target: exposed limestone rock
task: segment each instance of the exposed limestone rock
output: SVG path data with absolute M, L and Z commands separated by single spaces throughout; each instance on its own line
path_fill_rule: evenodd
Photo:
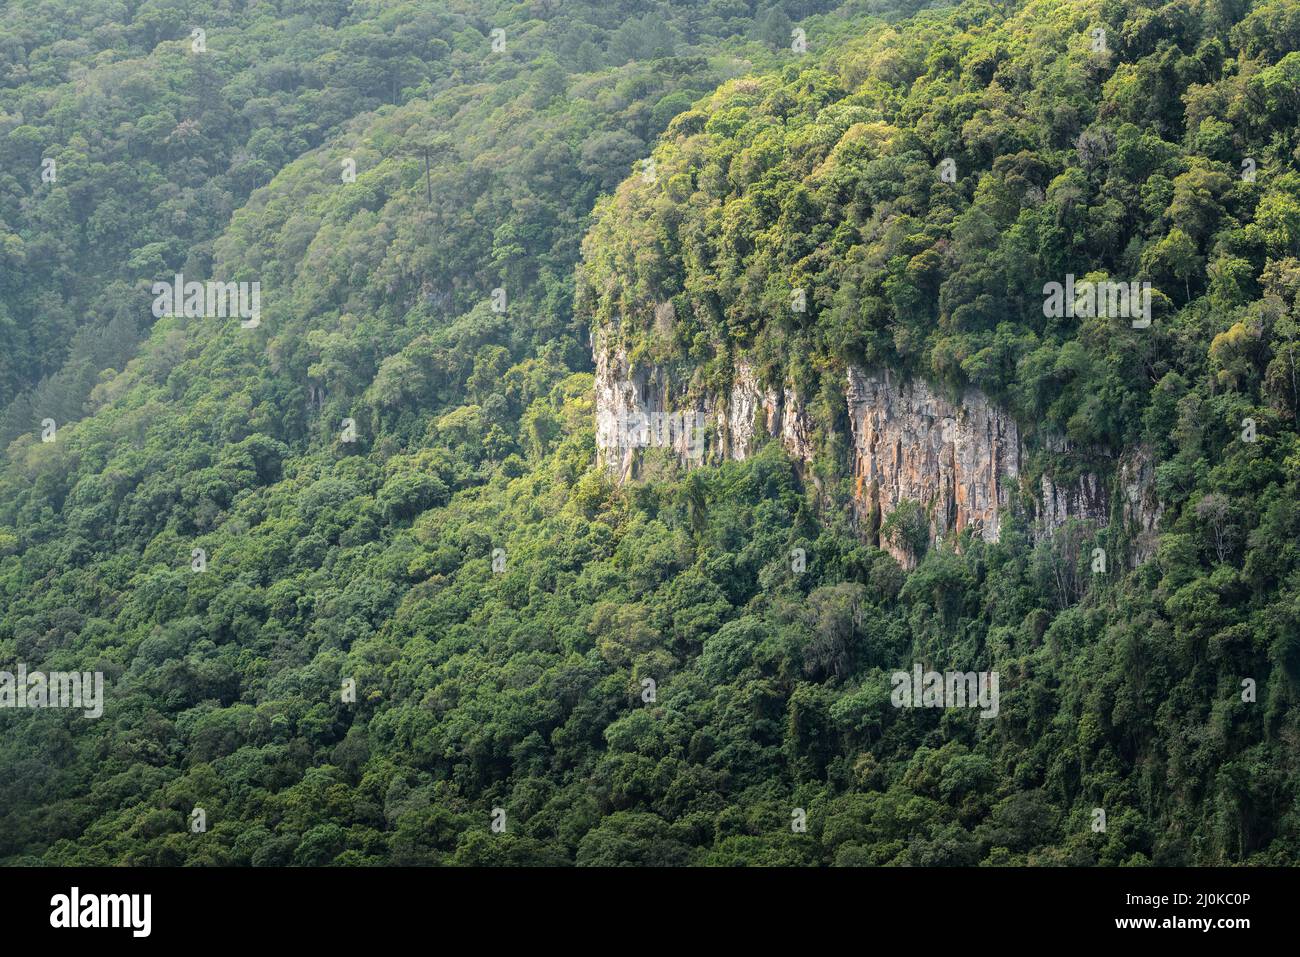
M 855 514 L 863 535 L 909 566 L 914 560 L 905 549 L 881 536 L 881 525 L 902 502 L 917 502 L 928 516 L 930 541 L 971 530 L 989 541 L 997 540 L 1003 516 L 1015 511 L 1027 516 L 1036 535 L 1048 535 L 1072 518 L 1103 527 L 1112 522 L 1112 502 L 1117 505 L 1134 566 L 1152 555 L 1161 510 L 1154 491 L 1154 468 L 1148 449 L 1134 449 L 1115 463 L 1112 479 L 1088 471 L 1067 482 L 1043 474 L 1035 491 L 1025 481 L 1026 446 L 1016 422 L 982 392 L 971 387 L 955 403 L 922 380 L 904 381 L 892 373 L 849 367 L 845 389 L 851 441 Z M 686 466 L 747 458 L 760 446 L 760 429 L 781 444 L 802 467 L 812 462 L 816 451 L 812 421 L 792 388 L 762 384 L 752 366 L 737 361 L 729 393 L 714 398 L 675 381 L 661 368 L 629 369 L 625 353 L 600 347 L 595 347 L 598 458 L 622 481 L 635 478 L 642 447 L 668 447 Z M 1053 440 L 1050 448 L 1066 452 L 1063 441 Z
M 922 381 L 902 382 L 887 372 L 869 374 L 850 366 L 846 393 L 854 454 L 854 499 L 860 518 L 867 521 L 869 534 L 876 534 L 874 526 L 907 499 L 921 504 L 930 516 L 930 539 L 957 534 L 969 528 L 988 540 L 997 540 L 1001 514 L 1010 508 L 1019 479 L 1022 449 L 1016 423 L 977 390 L 968 389 L 960 405 L 954 405 Z M 909 559 L 894 543 L 878 538 L 880 544 L 905 562 Z
M 1158 541 L 1158 527 L 1163 510 L 1157 495 L 1155 479 L 1155 463 L 1149 447 L 1139 447 L 1120 459 L 1118 466 L 1118 488 L 1122 515 L 1130 545 L 1129 561 L 1132 566 L 1140 564 L 1154 555 Z
M 698 410 L 686 403 L 683 389 L 674 389 L 665 373 L 657 368 L 630 371 L 623 353 L 609 355 L 598 352 L 596 366 L 596 442 L 600 459 L 622 481 L 634 478 L 639 449 L 650 447 L 668 447 L 683 463 L 694 464 L 703 461 L 708 449 L 707 423 L 712 418 L 708 401 Z
M 1128 563 L 1133 567 L 1153 556 L 1157 541 L 1159 520 L 1163 512 L 1155 490 L 1155 467 L 1149 447 L 1139 446 L 1126 451 L 1113 466 L 1113 479 L 1108 483 L 1096 472 L 1086 471 L 1072 481 L 1061 483 L 1046 473 L 1041 477 L 1038 522 L 1041 530 L 1049 533 L 1072 519 L 1088 522 L 1100 527 L 1118 520 L 1128 552 Z M 1062 439 L 1048 441 L 1049 450 L 1065 454 L 1071 448 Z M 1118 514 L 1114 512 L 1113 505 L 1118 505 Z
M 1075 481 L 1059 486 L 1051 475 L 1045 474 L 1041 477 L 1041 499 L 1039 517 L 1047 528 L 1059 527 L 1071 518 L 1104 523 L 1109 519 L 1108 497 L 1098 477 L 1092 473 L 1084 473 Z
M 729 436 L 728 449 L 731 459 L 743 460 L 756 450 L 756 421 L 760 408 L 764 413 L 764 425 L 770 430 L 770 422 L 773 394 L 770 390 L 760 391 L 754 371 L 747 365 L 737 366 L 730 397 L 726 425 Z
M 780 390 L 759 385 L 755 371 L 745 362 L 737 362 L 725 422 L 720 424 L 721 446 L 730 458 L 742 460 L 757 450 L 760 427 L 770 437 L 779 439 L 790 454 L 799 462 L 810 463 L 815 451 L 810 437 L 807 417 L 793 389 L 787 387 Z
M 803 406 L 792 389 L 784 388 L 781 403 L 776 406 L 768 421 L 769 434 L 779 435 L 783 445 L 796 460 L 805 463 L 811 463 L 816 452 L 810 433 L 810 425 L 809 418 Z
M 727 458 L 742 460 L 757 451 L 759 427 L 780 440 L 797 460 L 811 462 L 814 450 L 806 416 L 792 389 L 778 390 L 760 387 L 755 373 L 747 364 L 737 363 L 731 393 L 719 402 L 708 396 L 692 396 L 687 383 L 673 382 L 670 375 L 658 366 L 631 370 L 622 350 L 596 350 L 596 440 L 599 458 L 622 482 L 637 476 L 638 450 L 649 447 L 670 447 L 684 464 L 716 463 Z M 669 441 L 661 441 L 654 430 L 657 423 L 666 423 Z M 688 427 L 696 421 L 703 422 L 702 435 L 691 435 Z

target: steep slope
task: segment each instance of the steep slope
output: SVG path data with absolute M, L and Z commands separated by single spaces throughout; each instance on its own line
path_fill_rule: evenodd
M 1151 452 L 1169 445 L 1169 416 L 1154 419 L 1153 394 L 1168 403 L 1250 341 L 1267 409 L 1243 418 L 1273 418 L 1288 441 L 1294 434 L 1291 319 L 1272 319 L 1275 304 L 1295 298 L 1287 275 L 1299 235 L 1275 211 L 1295 204 L 1294 133 L 1256 92 L 1288 85 L 1289 61 L 1252 60 L 1256 33 L 1281 12 L 1266 4 L 1232 35 L 1245 49 L 1239 59 L 1226 58 L 1212 19 L 1201 32 L 1186 18 L 1167 40 L 1153 27 L 1116 29 L 1083 5 L 1032 11 L 1053 23 L 1051 38 L 1027 55 L 1021 16 L 1005 23 L 987 9 L 963 22 L 923 18 L 907 37 L 881 26 L 872 38 L 824 59 L 824 68 L 730 82 L 706 106 L 678 117 L 655 155 L 657 178 L 629 180 L 607 204 L 590 240 L 579 301 L 593 328 L 602 457 L 622 479 L 634 474 L 648 442 L 638 423 L 685 416 L 704 421 L 702 455 L 679 442 L 681 464 L 746 456 L 762 437 L 778 437 L 796 459 L 853 484 L 846 495 L 867 539 L 912 562 L 935 540 L 970 532 L 994 539 L 1002 522 L 1017 517 L 1036 538 L 1083 520 L 1135 564 L 1152 556 L 1164 507 Z M 1179 61 L 1181 96 L 1156 95 L 1163 81 L 1155 54 Z M 929 61 L 924 51 L 948 50 L 962 26 L 979 50 Z M 1040 91 L 1060 80 L 1071 88 L 1068 117 Z M 1225 423 L 1218 444 L 1245 454 L 1237 423 Z M 1079 300 L 1053 309 L 1051 289 L 1076 290 Z M 1190 15 L 1190 7 L 1169 6 L 1163 16 Z M 1100 284 L 1121 282 L 1122 302 Z M 895 538 L 883 531 L 901 507 Z
M 1152 556 L 1161 509 L 1148 447 L 1140 446 L 1126 453 L 1101 477 L 1092 470 L 1060 483 L 1044 470 L 1037 487 L 1021 482 L 1021 470 L 1029 452 L 1015 421 L 978 389 L 969 386 L 955 402 L 922 380 L 907 382 L 885 370 L 870 372 L 849 364 L 843 393 L 852 484 L 851 502 L 862 536 L 909 565 L 932 543 L 970 531 L 986 540 L 997 540 L 1003 518 L 1019 510 L 1037 537 L 1050 536 L 1073 519 L 1103 528 L 1114 518 L 1126 531 L 1127 561 L 1134 566 Z M 749 456 L 767 439 L 777 440 L 804 468 L 813 464 L 817 425 L 792 386 L 761 387 L 752 368 L 739 359 L 731 388 L 723 394 L 692 399 L 659 367 L 631 370 L 625 356 L 605 349 L 599 331 L 595 337 L 597 446 L 600 461 L 622 481 L 635 477 L 646 449 L 669 448 L 682 468 Z M 894 541 L 881 525 L 898 510 L 917 507 L 922 512 L 906 515 L 915 528 Z M 1050 450 L 1063 452 L 1067 446 L 1057 438 Z
M 70 664 L 106 672 L 109 698 L 102 723 L 59 712 L 0 711 L 7 768 L 45 767 L 56 748 L 60 774 L 6 777 L 0 788 L 4 857 L 49 853 L 55 861 L 171 861 L 211 851 L 175 846 L 184 826 L 144 837 L 135 824 L 174 803 L 164 792 L 233 751 L 257 752 L 280 767 L 273 790 L 299 783 L 309 769 L 329 762 L 317 749 L 349 730 L 334 676 L 347 649 L 387 629 L 412 587 L 467 565 L 506 530 L 458 534 L 460 522 L 443 515 L 449 539 L 421 539 L 411 520 L 459 495 L 473 500 L 494 482 L 498 491 L 572 428 L 570 365 L 585 358 L 571 318 L 571 274 L 585 217 L 599 192 L 628 173 L 636 143 L 651 140 L 693 84 L 710 87 L 738 66 L 721 56 L 715 62 L 663 60 L 561 81 L 548 73 L 456 88 L 351 122 L 339 139 L 294 161 L 240 211 L 213 245 L 209 276 L 261 283 L 262 322 L 247 330 L 236 320 L 160 317 L 140 355 L 96 387 L 88 417 L 59 425 L 52 443 L 30 433 L 10 444 L 1 477 L 2 658 L 51 669 Z M 260 818 L 255 804 L 227 814 L 214 794 L 209 803 L 219 852 Z M 244 729 L 222 741 L 200 742 L 229 721 Z M 356 161 L 355 183 L 338 175 L 345 156 Z M 108 780 L 118 782 L 106 801 L 93 796 Z M 493 309 L 495 288 L 507 290 L 503 311 Z M 355 422 L 356 442 L 345 436 L 344 419 Z
M 212 245 L 212 275 L 263 283 L 263 324 L 160 318 L 137 358 L 96 387 L 88 413 L 47 444 L 28 434 L 10 446 L 0 474 L 0 660 L 105 672 L 104 715 L 0 708 L 0 860 L 68 864 L 1294 864 L 1299 858 L 1300 450 L 1295 431 L 1296 183 L 1289 109 L 1297 44 L 1286 5 L 1040 3 L 1008 12 L 973 3 L 886 26 L 852 15 L 804 20 L 813 54 L 754 70 L 714 51 L 569 75 L 542 62 L 503 82 L 456 83 L 356 120 L 256 191 Z M 612 386 L 626 404 L 708 412 L 708 460 L 696 469 L 624 442 L 639 480 L 620 483 L 596 459 Z M 1034 530 L 1034 508 L 1084 514 L 1069 496 L 1153 486 L 1121 464 L 1149 446 L 1161 516 L 1154 557 L 1130 570 L 1121 523 L 1063 521 L 1050 536 Z M 1152 326 L 1044 316 L 1042 283 L 1098 271 L 1150 276 L 1161 292 Z M 891 676 L 917 666 L 1001 675 L 996 720 L 973 709 L 895 708 Z M 628 150 L 667 129 L 649 173 Z M 1237 148 L 1259 161 L 1255 183 L 1231 178 Z M 682 15 L 744 20 L 729 3 Z M 1099 24 L 1114 43 L 1104 61 L 1090 51 Z M 1099 542 L 1113 557 L 1103 574 L 1090 569 Z M 956 183 L 935 174 L 943 157 L 956 157 Z M 355 184 L 337 175 L 346 156 L 358 159 Z M 960 535 L 931 542 L 935 516 Z

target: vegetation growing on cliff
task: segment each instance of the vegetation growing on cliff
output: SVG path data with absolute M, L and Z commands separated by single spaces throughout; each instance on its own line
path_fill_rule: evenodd
M 166 4 L 18 27 L 0 47 L 0 197 L 4 265 L 0 321 L 22 331 L 0 382 L 7 402 L 72 356 L 98 381 L 65 393 L 56 442 L 39 441 L 41 390 L 0 464 L 0 662 L 106 672 L 105 715 L 0 709 L 0 859 L 7 863 L 980 864 L 1295 863 L 1300 853 L 1300 462 L 1292 349 L 1300 278 L 1300 171 L 1297 167 L 1300 35 L 1287 2 L 1075 2 L 932 10 L 740 4 L 457 4 L 437 15 L 391 3 L 285 5 L 228 25 L 255 69 L 169 58 L 189 29 Z M 1133 573 L 1116 567 L 1062 591 L 1060 570 L 1083 558 L 1008 528 L 999 542 L 933 547 L 910 573 L 815 503 L 782 451 L 621 489 L 595 463 L 587 321 L 613 328 L 634 353 L 725 371 L 736 349 L 810 390 L 835 362 L 871 361 L 1000 396 L 1027 425 L 1060 430 L 1087 448 L 1152 443 L 1166 518 L 1157 556 Z M 164 317 L 110 367 L 67 337 L 114 303 L 138 322 L 157 272 L 178 269 L 263 283 L 263 326 Z M 1067 273 L 1149 278 L 1159 293 L 1153 326 L 1045 318 L 1040 286 Z M 890 674 L 916 663 L 1001 674 L 1000 714 L 891 706 Z M 79 124 L 105 138 L 98 173 L 69 153 L 56 189 L 38 195 L 40 155 L 76 147 Z M 208 171 L 178 173 L 169 138 L 191 118 L 206 132 Z M 678 319 L 666 337 L 651 336 L 654 305 L 672 299 Z M 806 26 L 811 52 L 793 60 L 787 19 Z M 488 59 L 489 29 L 506 26 L 510 55 Z M 650 179 L 638 164 L 664 129 Z M 807 312 L 787 308 L 794 287 L 808 289 Z M 342 158 L 357 159 L 356 183 L 339 180 Z M 955 159 L 955 184 L 936 176 L 942 158 Z M 85 101 L 106 88 L 98 119 Z M 77 198 L 86 175 L 99 202 Z M 209 124 L 207 109 L 244 117 Z M 289 30 L 310 46 L 275 44 Z

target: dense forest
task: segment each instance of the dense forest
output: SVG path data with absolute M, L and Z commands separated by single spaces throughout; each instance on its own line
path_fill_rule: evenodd
M 1300 863 L 1300 10 L 1292 0 L 1047 0 L 945 3 L 808 0 L 356 0 L 3 0 L 0 63 L 0 668 L 103 672 L 104 711 L 0 708 L 0 862 L 10 865 L 1176 865 Z M 1032 439 L 1025 486 L 1148 448 L 1162 515 L 1152 555 L 1088 570 L 1097 543 L 1114 549 L 1119 528 L 1075 522 L 1045 535 L 1022 509 L 1008 514 L 996 538 L 909 539 L 910 563 L 865 538 L 852 508 L 842 383 L 846 362 L 881 366 L 951 391 L 981 389 Z M 740 462 L 675 463 L 621 483 L 597 457 L 593 344 L 607 341 L 704 389 L 726 389 L 741 355 L 771 381 L 791 381 L 817 424 L 811 469 L 770 441 Z M 1000 709 L 898 708 L 890 676 L 915 662 L 1000 674 Z M 261 284 L 261 324 L 151 313 L 153 283 L 175 276 Z M 1151 321 L 1048 315 L 1043 284 L 1070 276 L 1151 283 Z

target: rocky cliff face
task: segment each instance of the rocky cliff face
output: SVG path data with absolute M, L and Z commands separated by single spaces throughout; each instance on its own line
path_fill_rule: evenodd
M 683 464 L 692 465 L 729 459 L 743 460 L 755 451 L 761 438 L 777 437 L 798 461 L 811 463 L 814 453 L 808 418 L 793 390 L 760 386 L 753 370 L 745 364 L 738 365 L 730 393 L 719 398 L 692 390 L 690 381 L 676 381 L 660 367 L 630 369 L 625 355 L 619 351 L 607 352 L 596 349 L 596 441 L 600 460 L 623 481 L 636 477 L 640 450 L 647 448 L 668 448 Z
M 1020 479 L 1022 448 L 1016 423 L 977 390 L 969 388 L 958 405 L 950 402 L 923 382 L 904 382 L 886 372 L 870 373 L 850 366 L 846 390 L 853 451 L 854 500 L 860 517 L 866 519 L 868 530 L 874 529 L 905 500 L 921 503 L 930 514 L 930 539 L 971 529 L 990 541 L 997 538 L 1001 515 L 1009 510 Z
M 1031 520 L 1036 535 L 1048 535 L 1073 518 L 1103 527 L 1116 518 L 1127 526 L 1130 564 L 1144 561 L 1153 552 L 1160 509 L 1154 490 L 1154 468 L 1147 451 L 1138 448 L 1119 460 L 1108 477 L 1089 472 L 1066 481 L 1044 474 L 1032 490 L 1024 477 L 1026 446 L 1016 422 L 978 389 L 969 389 L 954 402 L 924 381 L 904 381 L 887 371 L 850 367 L 844 384 L 851 444 L 854 510 L 863 536 L 910 565 L 914 558 L 880 529 L 902 502 L 918 502 L 928 516 L 930 542 L 971 529 L 989 541 L 997 539 L 1003 517 L 1018 509 Z M 643 448 L 662 447 L 687 466 L 747 457 L 767 438 L 779 441 L 797 462 L 807 466 L 816 454 L 813 423 L 792 388 L 761 383 L 753 368 L 738 362 L 729 393 L 712 396 L 689 381 L 676 381 L 660 368 L 630 369 L 625 354 L 596 342 L 597 445 L 599 458 L 623 481 L 636 477 Z

